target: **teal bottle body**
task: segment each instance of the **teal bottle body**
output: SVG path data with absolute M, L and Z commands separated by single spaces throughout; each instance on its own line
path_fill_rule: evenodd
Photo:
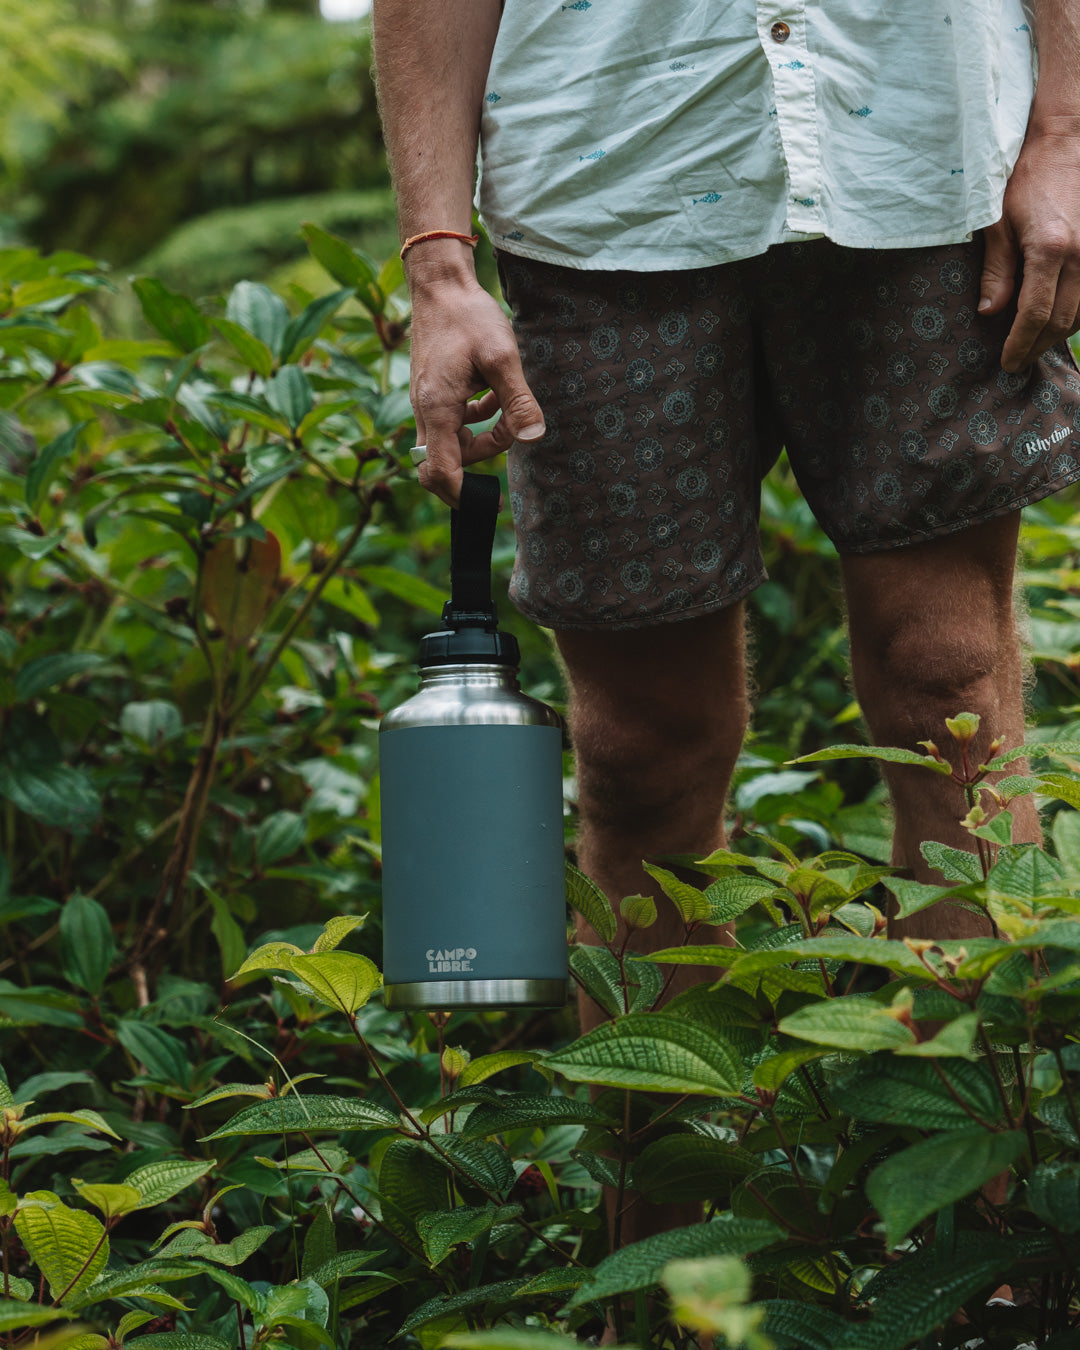
M 562 806 L 562 737 L 559 716 L 544 704 L 521 693 L 512 665 L 472 660 L 422 667 L 420 692 L 384 718 L 379 738 L 383 861 L 384 976 L 387 1006 L 429 1008 L 531 1006 L 560 1006 L 566 998 L 568 980 Z

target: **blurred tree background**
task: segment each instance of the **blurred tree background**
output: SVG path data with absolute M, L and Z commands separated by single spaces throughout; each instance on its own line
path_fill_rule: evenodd
M 151 273 L 197 294 L 225 288 L 239 278 L 294 279 L 289 265 L 307 258 L 298 225 L 309 218 L 348 236 L 377 257 L 390 250 L 397 238 L 370 68 L 369 24 L 364 17 L 332 22 L 313 0 L 0 0 L 0 243 L 74 249 L 126 270 Z

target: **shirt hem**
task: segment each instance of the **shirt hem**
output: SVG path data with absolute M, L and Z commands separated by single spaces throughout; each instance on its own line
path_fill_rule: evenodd
M 840 247 L 876 250 L 935 247 L 970 241 L 974 233 L 995 223 L 1001 217 L 998 212 L 978 214 L 972 221 L 945 228 L 892 235 L 868 234 L 841 229 L 830 229 L 814 234 L 786 230 L 780 238 L 770 236 L 738 248 L 664 252 L 652 247 L 628 250 L 618 253 L 603 250 L 586 256 L 558 249 L 532 245 L 521 241 L 497 241 L 488 229 L 488 237 L 498 252 L 581 271 L 625 271 L 648 272 L 689 270 L 714 266 L 759 256 L 776 244 L 805 241 L 824 237 Z

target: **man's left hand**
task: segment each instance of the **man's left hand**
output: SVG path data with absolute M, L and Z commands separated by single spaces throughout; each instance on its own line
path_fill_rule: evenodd
M 1080 329 L 1080 118 L 1053 119 L 1029 132 L 1005 194 L 1002 219 L 984 232 L 986 246 L 979 311 L 988 316 L 1004 309 L 1013 295 L 1021 262 L 1023 269 L 1016 316 L 1001 353 L 1002 368 L 1019 373 L 1047 350 Z

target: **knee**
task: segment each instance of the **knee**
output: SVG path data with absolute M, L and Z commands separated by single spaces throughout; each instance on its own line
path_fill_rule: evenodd
M 872 695 L 879 712 L 892 709 L 905 724 L 939 728 L 941 719 L 966 710 L 979 711 L 995 704 L 1003 671 L 1018 658 L 1018 644 L 1011 610 L 1005 622 L 975 602 L 966 613 L 935 616 L 932 610 L 912 611 L 898 618 L 876 642 L 868 644 L 854 663 L 857 686 L 859 682 L 859 667 L 872 674 Z
M 717 817 L 722 810 L 727 787 L 745 732 L 747 716 L 745 702 L 708 716 L 682 708 L 607 711 L 579 709 L 571 721 L 581 807 L 593 824 L 618 826 L 621 830 L 642 828 L 675 818 Z

